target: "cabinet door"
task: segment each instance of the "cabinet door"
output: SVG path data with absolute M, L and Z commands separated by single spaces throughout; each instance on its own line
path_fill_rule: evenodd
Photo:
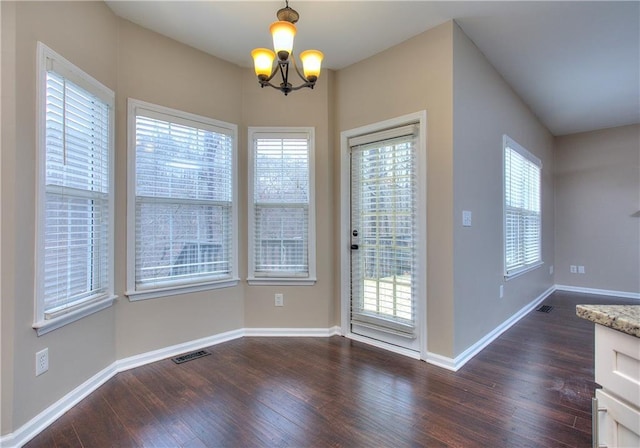
M 635 448 L 640 447 L 640 410 L 634 408 L 603 391 L 599 389 L 595 391 L 598 402 L 597 429 L 594 433 L 598 435 L 598 446 L 612 448 Z
M 622 398 L 635 407 L 640 406 L 640 339 L 636 337 L 606 327 L 602 325 L 595 325 L 595 381 L 602 386 L 605 391 Z

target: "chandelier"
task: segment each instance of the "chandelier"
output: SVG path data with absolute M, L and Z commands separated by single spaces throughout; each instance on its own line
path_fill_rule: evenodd
M 320 73 L 323 53 L 317 50 L 304 50 L 300 55 L 303 67 L 302 73 L 296 64 L 295 57 L 293 53 L 293 42 L 296 31 L 295 23 L 299 20 L 299 13 L 288 6 L 288 0 L 286 0 L 286 6 L 276 12 L 278 20 L 270 26 L 275 52 L 265 48 L 256 48 L 251 53 L 254 63 L 255 72 L 261 87 L 269 86 L 281 91 L 286 95 L 292 91 L 307 87 L 313 89 Z M 289 69 L 291 65 L 303 82 L 295 88 L 289 80 Z M 279 71 L 282 81 L 279 85 L 270 83 Z M 275 66 L 273 62 L 277 54 L 277 60 Z

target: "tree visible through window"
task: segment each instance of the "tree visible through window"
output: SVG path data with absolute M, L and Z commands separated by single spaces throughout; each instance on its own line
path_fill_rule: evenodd
M 234 226 L 234 137 L 232 130 L 215 126 L 202 117 L 190 117 L 186 119 L 176 111 L 158 111 L 158 106 L 144 105 L 133 102 L 135 113 L 135 239 L 135 290 L 172 287 L 231 279 L 234 275 L 235 251 Z
M 265 130 L 251 133 L 252 148 L 251 161 L 252 194 L 250 216 L 250 255 L 252 275 L 256 277 L 299 278 L 314 278 L 313 241 L 313 192 L 311 171 L 313 161 L 311 147 L 311 137 L 309 132 L 270 132 Z

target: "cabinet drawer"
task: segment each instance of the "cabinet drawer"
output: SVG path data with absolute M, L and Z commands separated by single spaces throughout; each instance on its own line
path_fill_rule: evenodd
M 594 432 L 594 436 L 597 435 L 599 441 L 593 446 L 613 448 L 635 448 L 640 447 L 640 411 L 636 408 L 632 407 L 602 390 L 596 390 L 596 397 L 598 406 L 597 417 L 597 428 Z
M 635 337 L 600 325 L 595 325 L 595 381 L 609 392 L 637 407 L 640 406 L 640 338 Z

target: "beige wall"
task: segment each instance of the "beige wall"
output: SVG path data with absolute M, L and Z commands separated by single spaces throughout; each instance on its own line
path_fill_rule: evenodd
M 240 68 L 138 26 L 122 19 L 118 19 L 118 48 L 117 63 L 118 71 L 116 117 L 117 125 L 116 175 L 117 179 L 116 206 L 116 260 L 126 260 L 126 170 L 127 152 L 126 141 L 127 99 L 132 98 L 232 123 L 238 124 L 238 135 L 242 134 L 239 94 L 242 88 Z M 116 291 L 121 298 L 116 307 L 116 355 L 118 359 L 243 327 L 243 284 L 234 287 L 132 302 L 124 296 L 126 263 L 120 261 L 117 265 Z M 244 216 L 243 202 L 239 201 L 240 216 Z M 244 183 L 244 177 L 240 175 L 239 184 Z M 244 150 L 238 145 L 239 154 Z
M 548 273 L 554 257 L 553 138 L 490 64 L 469 38 L 455 24 L 453 34 L 453 127 L 453 202 L 454 260 L 453 277 L 455 309 L 455 355 L 461 353 L 553 285 L 553 277 Z M 503 235 L 502 134 L 507 134 L 542 160 L 542 259 L 545 264 L 540 268 L 505 282 L 503 275 Z M 472 227 L 462 227 L 462 210 L 472 211 Z M 499 299 L 499 287 L 504 283 L 504 297 Z
M 0 3 L 0 122 L 0 176 L 0 204 L 4 204 L 5 199 L 2 195 L 4 182 L 13 179 L 8 172 L 3 174 L 2 169 L 6 163 L 14 164 L 15 151 L 6 151 L 5 148 L 11 148 L 15 146 L 15 77 L 15 3 Z M 3 428 L 11 428 L 13 419 L 13 389 L 14 317 L 15 300 L 7 298 L 13 296 L 13 289 L 8 287 L 8 278 L 15 276 L 13 264 L 2 261 L 2 277 L 0 281 L 0 436 L 8 431 Z M 4 250 L 10 242 L 2 231 L 0 235 L 0 259 L 4 260 Z M 0 226 L 4 232 L 5 220 L 13 218 L 0 210 Z M 11 247 L 11 255 L 15 248 Z M 7 274 L 7 281 L 3 278 Z
M 6 40 L 14 39 L 15 58 L 3 58 L 2 79 L 13 84 L 6 90 L 15 93 L 15 104 L 10 98 L 8 106 L 3 103 L 2 124 L 3 133 L 2 150 L 2 257 L 3 261 L 2 298 L 2 368 L 3 372 L 2 435 L 23 424 L 65 394 L 110 364 L 115 360 L 115 313 L 112 307 L 41 337 L 31 328 L 34 316 L 34 254 L 36 178 L 35 174 L 36 142 L 35 108 L 36 102 L 36 42 L 40 40 L 75 63 L 88 73 L 112 89 L 116 87 L 117 24 L 116 18 L 103 3 L 42 3 L 20 2 L 14 4 L 2 2 L 3 21 L 2 28 L 4 53 Z M 48 346 L 50 361 L 49 372 L 36 378 L 34 372 L 35 352 Z M 82 45 L 78 44 L 78 36 L 82 36 Z
M 335 121 L 334 146 L 335 155 L 334 208 L 338 214 L 340 195 L 349 193 L 339 191 L 340 149 L 339 136 L 340 132 L 422 110 L 427 110 L 427 210 L 421 211 L 427 214 L 427 312 L 428 350 L 445 356 L 453 355 L 453 241 L 452 216 L 453 194 L 452 165 L 453 74 L 452 37 L 453 23 L 449 22 L 419 35 L 393 48 L 337 72 L 334 102 Z M 340 266 L 336 261 L 336 284 L 334 288 L 337 304 L 340 299 Z M 334 244 L 337 254 L 339 240 L 337 236 Z
M 555 170 L 556 196 L 556 240 L 555 257 L 556 269 L 555 278 L 557 284 L 571 286 L 640 294 L 640 219 L 637 215 L 640 210 L 640 125 L 634 125 L 560 137 L 556 139 Z M 585 265 L 585 274 L 570 274 L 570 265 Z
M 548 268 L 554 257 L 553 139 L 454 22 L 445 23 L 386 51 L 337 72 L 324 71 L 314 91 L 304 90 L 286 97 L 272 89 L 260 89 L 251 70 L 229 64 L 116 17 L 102 2 L 35 3 L 2 1 L 2 11 L 2 184 L 1 383 L 0 435 L 12 432 L 78 385 L 118 359 L 239 328 L 327 328 L 340 323 L 339 206 L 340 192 L 340 132 L 422 110 L 427 110 L 427 229 L 427 309 L 428 351 L 454 358 L 553 284 Z M 316 135 L 317 285 L 306 287 L 250 287 L 243 281 L 236 287 L 134 302 L 124 297 L 126 272 L 126 101 L 130 97 L 238 124 L 240 277 L 247 278 L 247 126 L 314 126 Z M 115 306 L 38 338 L 33 329 L 35 202 L 35 48 L 39 39 L 116 92 L 116 293 L 121 297 Z M 574 203 L 588 202 L 584 193 L 599 195 L 602 175 L 630 201 L 614 209 L 608 204 L 587 206 L 619 217 L 607 235 L 623 235 L 638 247 L 638 218 L 624 218 L 638 210 L 638 126 L 560 139 L 556 181 L 562 187 L 556 203 L 559 226 L 556 240 L 571 239 L 577 221 L 584 221 L 583 207 L 570 214 Z M 501 137 L 505 132 L 543 160 L 543 268 L 505 283 L 505 298 L 497 298 L 502 279 L 502 206 Z M 579 262 L 580 238 L 571 244 L 557 247 L 558 269 L 568 270 L 568 257 L 586 266 L 591 287 L 638 291 L 638 257 L 623 246 L 614 256 L 624 260 L 626 276 L 610 286 L 594 273 L 607 267 L 590 254 Z M 34 353 L 45 346 L 50 350 L 50 370 L 44 376 L 34 377 Z M 473 211 L 473 227 L 461 228 L 461 210 Z M 285 307 L 273 307 L 273 293 L 284 292 Z M 585 145 L 589 156 L 575 154 Z
M 326 328 L 335 325 L 333 290 L 333 242 L 333 153 L 330 143 L 330 119 L 329 104 L 333 74 L 326 70 L 313 91 L 303 91 L 286 98 L 279 92 L 260 89 L 251 70 L 239 68 L 116 17 L 104 4 L 95 2 L 31 3 L 2 2 L 3 93 L 2 112 L 2 254 L 3 264 L 2 299 L 2 424 L 0 435 L 10 433 L 78 385 L 118 359 L 244 327 L 297 327 Z M 246 182 L 247 126 L 315 126 L 316 133 L 317 285 L 310 287 L 248 287 L 242 280 L 237 287 L 131 302 L 125 297 L 126 263 L 116 262 L 115 289 L 120 298 L 115 306 L 38 338 L 32 328 L 33 314 L 35 208 L 23 206 L 35 203 L 35 50 L 39 39 L 116 92 L 116 260 L 126 260 L 126 193 L 127 183 L 126 110 L 129 97 L 238 124 L 240 249 L 239 260 L 241 278 L 246 278 Z M 45 375 L 34 377 L 34 352 L 48 346 L 51 366 Z M 273 292 L 285 293 L 285 307 L 273 307 Z
M 333 267 L 334 215 L 336 208 L 331 199 L 333 195 L 333 180 L 336 175 L 333 168 L 333 141 L 329 139 L 330 118 L 329 107 L 333 81 L 333 72 L 324 70 L 314 89 L 297 91 L 286 97 L 280 92 L 270 88 L 260 88 L 252 68 L 243 71 L 242 107 L 244 124 L 240 138 L 240 172 L 247 173 L 247 126 L 300 126 L 315 127 L 315 170 L 316 242 L 317 283 L 313 286 L 245 286 L 245 328 L 327 328 L 335 325 L 333 287 L 335 273 Z M 241 276 L 246 279 L 247 223 L 245 218 L 241 223 Z M 243 217 L 246 217 L 246 203 L 247 181 L 245 176 L 240 191 L 244 210 Z M 284 293 L 284 307 L 274 307 L 274 296 L 275 292 Z
M 240 136 L 243 132 L 240 97 L 242 69 L 165 38 L 118 18 L 101 2 L 2 2 L 3 90 L 16 94 L 2 98 L 2 260 L 2 424 L 0 435 L 12 432 L 71 390 L 118 359 L 243 327 L 243 286 L 132 303 L 125 297 L 126 211 L 126 101 L 131 97 L 238 124 Z M 35 97 L 36 43 L 40 40 L 116 92 L 116 261 L 116 292 L 121 299 L 114 306 L 38 338 L 32 328 L 34 309 L 35 163 L 36 155 Z M 45 346 L 49 349 L 50 369 L 39 378 L 34 375 L 34 355 Z M 245 207 L 240 203 L 241 217 Z

